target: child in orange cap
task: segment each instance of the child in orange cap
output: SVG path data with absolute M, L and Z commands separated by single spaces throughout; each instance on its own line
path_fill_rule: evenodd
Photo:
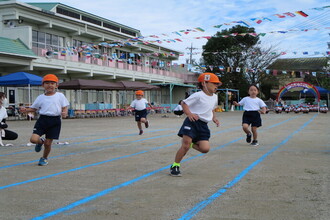
M 31 142 L 35 144 L 35 151 L 40 152 L 42 148 L 42 145 L 44 145 L 43 157 L 40 158 L 38 165 L 40 166 L 44 166 L 48 164 L 48 156 L 51 150 L 51 146 L 54 139 L 58 139 L 60 134 L 61 126 L 61 115 L 63 118 L 67 117 L 69 103 L 64 94 L 56 91 L 58 84 L 58 78 L 53 74 L 48 74 L 43 77 L 42 85 L 45 90 L 44 94 L 39 95 L 32 105 L 28 108 L 24 109 L 24 111 L 29 112 L 34 112 L 38 111 L 40 115 L 34 126 L 33 133 L 30 139 Z M 40 137 L 45 134 L 45 138 Z
M 181 176 L 180 167 L 180 163 L 183 158 L 191 147 L 198 151 L 202 153 L 207 153 L 210 148 L 209 141 L 210 135 L 210 131 L 208 127 L 208 122 L 213 121 L 219 127 L 219 122 L 216 117 L 214 109 L 215 109 L 218 103 L 218 96 L 214 93 L 216 93 L 218 88 L 221 84 L 220 80 L 215 74 L 211 73 L 203 73 L 198 77 L 199 87 L 202 91 L 197 92 L 191 95 L 186 99 L 181 102 L 182 107 L 184 112 L 187 116 L 182 125 L 178 133 L 178 136 L 182 137 L 182 142 L 181 146 L 177 152 L 175 158 L 175 162 L 171 165 L 170 170 L 170 176 Z
M 136 96 L 136 99 L 131 102 L 130 107 L 134 108 L 135 116 L 135 120 L 137 123 L 137 124 L 139 131 L 139 135 L 141 135 L 143 134 L 142 123 L 144 123 L 146 128 L 150 127 L 149 126 L 149 123 L 147 119 L 147 112 L 146 105 L 150 106 L 152 109 L 152 105 L 144 98 L 143 99 L 144 92 L 141 90 L 139 90 L 135 92 Z

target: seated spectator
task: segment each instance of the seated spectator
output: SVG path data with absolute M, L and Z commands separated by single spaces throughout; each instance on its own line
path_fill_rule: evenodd
M 6 123 L 6 118 L 8 118 L 7 111 L 3 104 L 6 103 L 6 97 L 4 93 L 2 92 L 0 92 L 0 145 L 3 146 L 2 140 L 13 140 L 17 139 L 18 136 L 17 133 L 13 132 L 14 131 L 7 130 L 8 126 Z
M 174 107 L 173 113 L 179 117 L 184 113 L 183 110 L 182 106 L 181 105 L 181 101 L 183 100 L 180 100 L 178 104 L 178 107 L 177 105 L 175 109 Z

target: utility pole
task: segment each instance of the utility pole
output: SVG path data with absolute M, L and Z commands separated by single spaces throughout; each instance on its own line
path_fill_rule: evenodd
M 192 43 L 191 42 L 191 47 L 187 47 L 186 49 L 190 51 L 190 56 L 188 64 L 193 64 L 193 60 L 192 58 L 193 52 L 192 54 L 193 50 L 195 50 L 199 48 L 194 48 Z

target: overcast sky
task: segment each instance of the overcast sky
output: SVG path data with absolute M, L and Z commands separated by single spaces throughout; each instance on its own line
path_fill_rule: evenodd
M 329 30 L 330 24 L 330 8 L 319 10 L 314 9 L 330 5 L 330 0 L 181 0 L 97 0 L 93 1 L 87 0 L 59 0 L 58 2 L 105 18 L 134 28 L 140 30 L 143 36 L 167 34 L 169 37 L 161 36 L 160 39 L 170 39 L 179 38 L 184 42 L 168 43 L 165 42 L 160 45 L 184 52 L 185 56 L 180 58 L 179 64 L 185 61 L 189 56 L 187 48 L 192 45 L 196 49 L 192 52 L 199 53 L 192 58 L 199 59 L 202 47 L 207 41 L 205 38 L 201 39 L 195 39 L 196 37 L 209 36 L 213 35 L 218 31 L 232 27 L 224 25 L 219 29 L 212 26 L 241 20 L 248 21 L 251 26 L 255 28 L 257 33 L 261 32 L 267 33 L 265 37 L 261 37 L 262 44 L 266 46 L 276 46 L 278 52 L 285 52 L 288 53 L 280 58 L 295 57 L 310 57 L 317 52 L 324 53 L 329 50 L 326 42 L 330 42 Z M 194 27 L 202 27 L 206 32 L 192 32 L 181 36 L 172 33 L 181 30 L 196 28 Z M 294 13 L 297 11 L 304 11 L 309 17 L 304 17 L 297 14 L 293 17 L 277 18 L 276 14 L 282 14 L 286 12 L 290 12 Z M 285 34 L 275 33 L 268 33 L 272 31 L 285 31 L 294 28 L 302 28 L 310 30 L 305 32 L 299 31 L 291 31 Z M 272 21 L 264 20 L 260 25 L 250 20 L 252 18 L 259 18 L 262 17 L 270 18 Z M 25 2 L 55 2 L 57 1 L 34 0 L 22 1 Z M 310 55 L 303 55 L 303 52 L 308 52 Z M 311 30 L 315 28 L 319 30 Z

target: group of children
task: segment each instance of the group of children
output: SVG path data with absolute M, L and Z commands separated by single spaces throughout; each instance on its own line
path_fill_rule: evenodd
M 213 121 L 217 126 L 221 125 L 215 115 L 215 111 L 218 101 L 217 95 L 215 95 L 220 85 L 222 84 L 217 76 L 212 73 L 203 73 L 198 78 L 198 87 L 202 90 L 193 94 L 186 99 L 181 101 L 182 108 L 187 117 L 184 121 L 178 133 L 178 136 L 182 137 L 182 144 L 176 154 L 174 162 L 170 168 L 170 176 L 181 176 L 180 168 L 181 164 L 180 163 L 190 148 L 192 148 L 202 153 L 207 153 L 210 149 L 209 141 L 210 135 L 210 131 L 207 123 Z M 233 104 L 237 106 L 243 106 L 244 112 L 242 122 L 243 129 L 246 134 L 246 142 L 254 146 L 258 146 L 257 135 L 257 128 L 262 125 L 260 114 L 266 113 L 266 104 L 259 98 L 257 96 L 259 92 L 259 88 L 255 85 L 251 85 L 248 92 L 250 96 L 243 98 L 238 104 L 235 100 Z M 253 138 L 252 144 L 251 142 L 252 136 Z M 250 129 L 250 124 L 251 126 L 251 132 Z
M 174 162 L 170 167 L 170 176 L 181 176 L 180 167 L 180 163 L 188 151 L 192 148 L 202 153 L 207 153 L 210 149 L 209 138 L 210 140 L 210 131 L 208 127 L 208 123 L 213 121 L 218 128 L 220 124 L 215 114 L 215 110 L 218 100 L 216 93 L 221 83 L 219 79 L 215 74 L 206 72 L 201 74 L 198 78 L 198 86 L 201 90 L 178 103 L 183 107 L 179 111 L 187 116 L 178 132 L 178 136 L 182 137 L 182 142 L 180 147 L 176 153 Z M 58 79 L 54 74 L 49 74 L 43 77 L 42 84 L 45 91 L 44 94 L 39 95 L 32 105 L 28 108 L 21 109 L 25 112 L 38 112 L 40 115 L 34 126 L 32 135 L 30 141 L 35 144 L 35 151 L 39 153 L 44 145 L 43 155 L 40 159 L 38 165 L 43 166 L 48 165 L 48 157 L 50 153 L 53 140 L 59 138 L 61 127 L 61 118 L 67 118 L 69 102 L 63 94 L 57 91 L 58 83 Z M 243 130 L 246 134 L 246 142 L 254 146 L 258 145 L 257 136 L 257 128 L 262 125 L 261 120 L 260 113 L 264 114 L 266 111 L 266 106 L 264 102 L 258 98 L 259 88 L 255 85 L 251 85 L 248 90 L 249 96 L 244 98 L 239 102 L 232 102 L 237 106 L 243 106 L 244 111 L 242 121 Z M 146 105 L 152 106 L 143 96 L 143 91 L 139 90 L 135 93 L 136 99 L 132 101 L 130 106 L 134 109 L 135 117 L 139 131 L 139 135 L 143 135 L 142 123 L 148 129 L 149 123 L 147 119 L 147 114 Z
M 288 113 L 292 112 L 296 113 L 300 113 L 301 112 L 306 114 L 310 112 L 314 112 L 327 113 L 328 109 L 326 104 L 321 104 L 320 106 L 316 105 L 311 105 L 303 103 L 304 104 L 288 105 L 282 106 L 281 104 L 277 104 L 274 109 L 275 113 L 279 114 L 283 112 Z

